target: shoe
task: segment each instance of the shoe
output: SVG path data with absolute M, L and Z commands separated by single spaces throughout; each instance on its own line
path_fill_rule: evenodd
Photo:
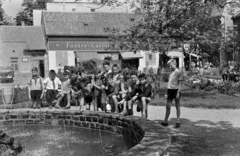
M 180 127 L 180 123 L 178 121 L 175 126 L 175 128 L 179 128 Z
M 168 125 L 168 122 L 165 123 L 163 122 L 160 124 L 165 127 L 169 126 Z

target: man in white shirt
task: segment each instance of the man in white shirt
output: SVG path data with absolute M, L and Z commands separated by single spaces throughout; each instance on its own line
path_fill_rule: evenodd
M 166 100 L 167 98 L 166 111 L 165 118 L 163 122 L 161 124 L 164 126 L 168 126 L 168 120 L 170 113 L 171 105 L 174 98 L 175 100 L 175 101 L 177 112 L 177 121 L 175 127 L 175 128 L 179 128 L 180 126 L 180 105 L 181 89 L 181 85 L 182 77 L 181 79 L 182 74 L 177 67 L 177 63 L 175 59 L 172 59 L 168 61 L 168 64 L 173 71 L 170 75 L 169 78 L 167 86 L 167 92 L 165 96 Z

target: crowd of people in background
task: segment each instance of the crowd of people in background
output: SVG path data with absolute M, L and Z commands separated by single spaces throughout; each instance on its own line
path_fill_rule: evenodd
M 239 77 L 238 73 L 240 72 L 240 68 L 239 64 L 235 64 L 234 62 L 229 61 L 227 65 L 225 65 L 224 69 L 223 67 L 222 75 L 222 79 L 225 81 L 231 81 L 235 82 L 239 81 L 238 78 Z
M 110 62 L 104 62 L 103 65 L 104 70 L 102 71 L 99 69 L 96 74 L 88 75 L 86 71 L 82 68 L 75 68 L 71 70 L 63 70 L 62 74 L 63 78 L 59 79 L 56 74 L 55 70 L 49 70 L 49 76 L 44 80 L 39 76 L 37 67 L 32 69 L 32 76 L 29 80 L 29 97 L 32 101 L 32 106 L 34 109 L 41 108 L 41 100 L 45 97 L 49 108 L 52 109 L 52 107 L 64 109 L 68 109 L 71 108 L 71 101 L 75 101 L 75 105 L 79 107 L 80 111 L 89 110 L 93 104 L 97 111 L 101 111 L 119 113 L 124 116 L 129 115 L 133 115 L 133 103 L 137 101 L 137 111 L 141 113 L 143 119 L 148 117 L 147 109 L 147 105 L 151 100 L 153 95 L 153 91 L 151 83 L 147 80 L 147 76 L 144 72 L 139 74 L 137 71 L 130 71 L 127 69 L 120 71 L 117 64 L 110 65 Z

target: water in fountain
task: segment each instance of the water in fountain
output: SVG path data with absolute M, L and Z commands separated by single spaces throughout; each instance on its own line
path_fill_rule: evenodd
M 94 155 L 98 156 L 101 155 L 106 156 L 115 155 L 136 145 L 137 143 L 130 139 L 122 135 L 105 131 L 92 129 L 88 129 L 75 127 L 70 127 L 66 125 L 61 126 L 45 125 L 14 125 L 10 126 L 3 126 L 1 127 L 3 130 L 8 132 L 8 134 L 14 137 L 21 142 L 24 147 L 25 147 L 22 155 L 27 156 L 61 156 L 79 156 L 80 153 L 81 156 L 90 155 Z

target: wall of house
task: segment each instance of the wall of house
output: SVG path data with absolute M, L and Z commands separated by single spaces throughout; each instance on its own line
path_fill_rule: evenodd
M 225 31 L 224 32 L 225 40 L 227 40 L 227 36 L 229 35 L 229 30 L 233 30 L 235 24 L 236 25 L 240 25 L 236 23 L 240 23 L 238 22 L 234 22 L 232 18 L 233 16 L 233 14 L 235 14 L 240 11 L 240 9 L 239 8 L 235 8 L 232 13 L 229 13 L 229 5 L 228 8 L 226 6 L 225 9 L 223 11 L 221 19 L 221 22 Z M 230 53 L 223 52 L 225 53 L 220 53 L 220 61 L 221 65 L 223 63 L 227 63 L 229 61 L 233 59 L 232 54 Z M 240 59 L 239 49 L 238 52 L 236 48 L 235 61 L 239 61 Z M 236 46 L 240 47 L 240 44 L 238 43 L 237 43 L 238 45 Z M 237 42 L 239 42 L 240 41 L 239 38 Z
M 234 53 L 235 57 L 234 56 L 235 59 L 233 60 L 239 62 L 240 60 L 240 18 L 237 18 L 233 20 L 233 25 L 237 25 L 237 27 L 235 27 L 235 31 L 237 31 L 238 35 L 237 33 L 236 45 L 234 49 Z
M 156 74 L 159 66 L 159 53 L 155 53 L 147 51 L 140 51 L 140 54 L 144 57 L 140 59 L 139 60 L 139 66 L 138 70 L 143 71 L 143 69 L 147 67 L 150 68 L 151 68 L 151 66 Z
M 0 61 L 1 62 L 0 66 L 11 66 L 13 63 L 15 67 L 13 67 L 17 69 L 16 70 L 15 72 L 27 73 L 31 71 L 31 68 L 33 64 L 32 59 L 31 60 L 30 56 L 24 56 L 24 49 L 26 49 L 26 43 L 1 43 L 0 56 L 1 54 Z

